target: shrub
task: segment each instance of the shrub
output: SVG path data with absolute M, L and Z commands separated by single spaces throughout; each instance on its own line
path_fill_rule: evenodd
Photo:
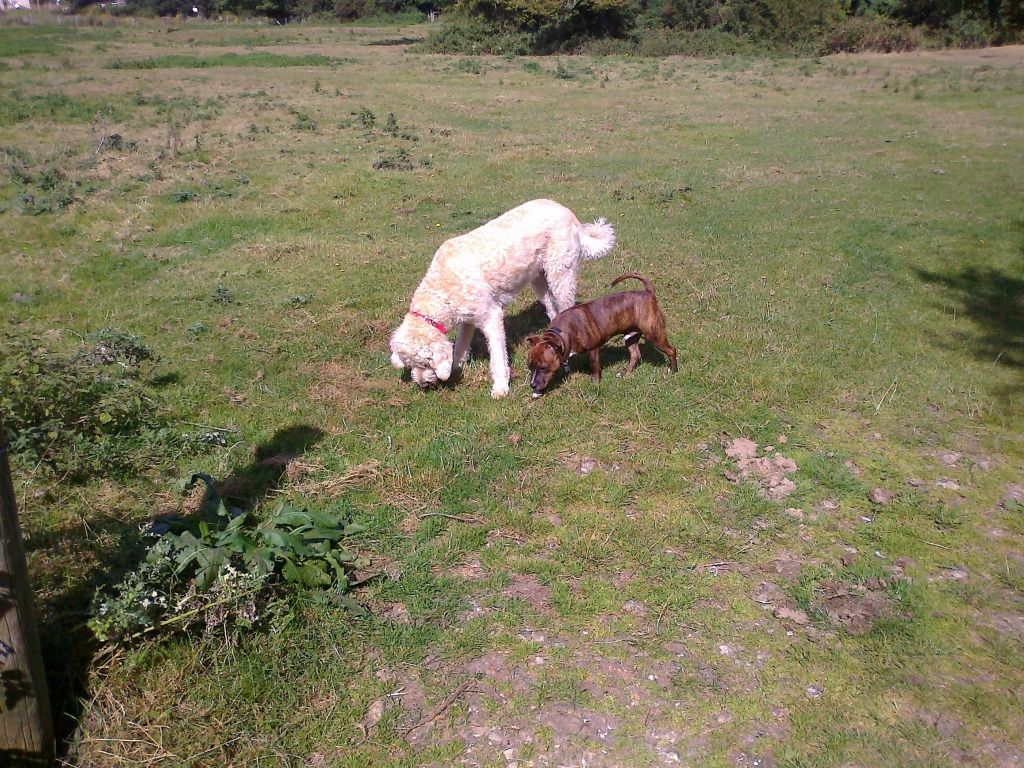
M 92 475 L 114 475 L 143 466 L 155 445 L 169 440 L 161 408 L 143 383 L 143 364 L 153 360 L 153 352 L 135 336 L 106 328 L 86 339 L 70 356 L 51 351 L 38 338 L 8 339 L 0 345 L 0 378 L 5 384 L 0 390 L 0 411 L 10 432 L 13 452 L 49 467 L 58 479 L 81 481 Z
M 252 629 L 275 612 L 275 603 L 286 589 L 315 589 L 349 610 L 362 611 L 346 594 L 351 570 L 363 563 L 354 551 L 342 546 L 342 540 L 363 529 L 337 515 L 318 513 L 283 504 L 254 525 L 251 515 L 226 507 L 208 475 L 194 475 L 185 490 L 200 480 L 206 484 L 206 497 L 198 519 L 162 534 L 150 548 L 143 562 L 116 585 L 110 595 L 97 594 L 89 626 L 101 641 L 127 642 L 158 631 L 181 631 L 202 626 L 206 631 L 223 628 Z
M 80 187 L 79 182 L 67 173 L 58 161 L 49 160 L 37 162 L 29 155 L 14 147 L 0 147 L 7 174 L 20 192 L 13 201 L 9 202 L 0 200 L 0 211 L 16 206 L 29 215 L 37 215 L 63 210 L 77 200 Z
M 741 36 L 714 29 L 689 31 L 662 29 L 655 29 L 646 32 L 638 38 L 635 51 L 638 55 L 652 57 L 661 57 L 669 55 L 682 55 L 694 57 L 716 57 L 756 53 L 757 48 L 751 41 Z
M 997 36 L 995 28 L 989 21 L 967 12 L 960 12 L 950 18 L 946 25 L 948 44 L 960 48 L 973 48 L 986 47 L 993 44 Z
M 508 25 L 460 16 L 454 16 L 443 23 L 442 27 L 425 40 L 422 47 L 427 51 L 433 53 L 470 55 L 479 54 L 501 54 L 524 55 L 530 53 L 533 49 L 532 35 Z
M 852 53 L 868 51 L 889 52 L 909 51 L 922 47 L 925 40 L 921 31 L 906 24 L 878 15 L 869 15 L 849 17 L 837 25 L 826 35 L 823 45 L 823 53 Z

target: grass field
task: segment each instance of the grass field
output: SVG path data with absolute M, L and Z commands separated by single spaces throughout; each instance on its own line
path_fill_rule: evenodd
M 228 445 L 157 461 L 138 475 L 71 485 L 23 462 L 15 475 L 65 759 L 74 766 L 719 766 L 1015 766 L 1024 763 L 1024 204 L 1024 48 L 798 60 L 472 59 L 417 54 L 410 46 L 425 28 L 324 28 L 120 23 L 116 27 L 0 26 L 0 315 L 6 335 L 43 337 L 57 350 L 106 325 L 138 334 L 161 356 L 152 384 L 182 431 L 221 427 Z M 521 340 L 546 322 L 526 294 L 506 312 L 515 377 L 509 398 L 492 401 L 483 342 L 457 385 L 422 393 L 389 366 L 387 340 L 439 243 L 537 196 L 560 200 L 585 221 L 607 216 L 619 234 L 615 250 L 581 270 L 579 297 L 594 298 L 622 271 L 637 270 L 653 279 L 680 361 L 675 376 L 653 349 L 632 377 L 614 377 L 624 352 L 609 347 L 600 387 L 583 364 L 542 399 L 530 401 Z M 256 513 L 284 499 L 313 510 L 346 512 L 365 527 L 356 542 L 378 576 L 353 593 L 371 614 L 362 618 L 301 596 L 265 630 L 228 638 L 218 632 L 146 642 L 124 651 L 98 647 L 84 627 L 93 593 L 138 558 L 138 524 L 183 506 L 179 480 L 206 471 Z M 260 474 L 261 460 L 277 452 L 289 470 Z

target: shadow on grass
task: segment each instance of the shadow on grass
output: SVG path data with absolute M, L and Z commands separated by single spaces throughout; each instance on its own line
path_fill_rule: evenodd
M 89 694 L 89 676 L 95 668 L 100 646 L 87 625 L 95 592 L 120 581 L 126 573 L 135 568 L 145 555 L 147 543 L 137 522 L 108 517 L 100 520 L 82 520 L 63 528 L 34 535 L 25 542 L 28 552 L 45 551 L 47 559 L 54 563 L 92 562 L 87 573 L 69 575 L 62 580 L 73 584 L 62 590 L 44 590 L 38 597 L 41 642 L 48 681 L 59 756 L 66 759 L 78 725 L 87 713 L 85 707 Z M 278 430 L 271 439 L 255 448 L 250 463 L 216 484 L 224 498 L 239 506 L 252 507 L 275 490 L 286 476 L 289 463 L 302 455 L 324 437 L 320 429 L 307 425 L 294 425 Z
M 247 466 L 234 472 L 216 484 L 218 491 L 224 499 L 244 508 L 250 508 L 278 487 L 286 474 L 290 463 L 303 454 L 323 438 L 324 432 L 318 428 L 307 425 L 294 425 L 278 430 L 269 441 L 256 447 L 252 462 Z
M 394 46 L 402 46 L 416 44 L 424 41 L 424 37 L 416 37 L 402 36 L 404 37 L 393 38 L 371 41 L 364 43 L 368 46 L 383 46 L 387 47 Z
M 602 381 L 612 378 L 622 378 L 627 381 L 633 374 L 624 374 L 625 363 L 629 360 L 629 352 L 619 338 L 603 346 L 600 353 L 602 372 Z M 570 370 L 568 374 L 561 372 L 554 378 L 545 390 L 546 395 L 561 387 L 570 377 L 579 376 L 591 377 L 591 368 L 587 353 L 571 356 L 570 361 Z M 638 365 L 638 369 L 646 365 L 668 367 L 669 363 L 665 355 L 642 340 L 640 344 L 641 361 Z
M 974 357 L 983 361 L 1024 371 L 1024 273 L 1016 275 L 994 268 L 967 267 L 959 271 L 946 274 L 917 269 L 917 275 L 922 281 L 942 287 L 957 304 L 956 312 L 970 318 L 976 328 L 972 331 L 961 332 L 956 335 L 957 345 L 969 348 Z

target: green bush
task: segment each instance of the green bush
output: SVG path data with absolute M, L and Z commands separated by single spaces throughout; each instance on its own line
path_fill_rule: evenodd
M 10 434 L 13 453 L 49 467 L 59 480 L 81 481 L 91 476 L 115 475 L 144 466 L 154 447 L 170 440 L 162 409 L 143 382 L 143 365 L 153 360 L 153 352 L 135 336 L 106 328 L 87 339 L 70 355 L 51 351 L 39 338 L 9 338 L 0 344 L 0 411 Z
M 837 25 L 825 36 L 822 53 L 853 53 L 866 51 L 893 52 L 914 50 L 924 46 L 924 37 L 921 31 L 904 23 L 878 15 L 871 15 L 849 17 Z
M 525 55 L 531 53 L 533 45 L 532 35 L 526 32 L 517 30 L 509 25 L 458 15 L 447 19 L 438 31 L 431 34 L 422 45 L 425 50 L 432 53 L 469 55 L 482 54 L 496 55 L 500 54 Z
M 990 21 L 973 14 L 965 12 L 960 12 L 951 17 L 946 25 L 947 41 L 950 46 L 961 48 L 975 48 L 991 46 L 997 38 L 996 29 Z

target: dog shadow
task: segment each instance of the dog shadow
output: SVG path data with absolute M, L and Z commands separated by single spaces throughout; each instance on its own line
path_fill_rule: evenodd
M 620 378 L 627 379 L 634 374 L 624 374 L 625 363 L 629 360 L 629 352 L 620 339 L 609 343 L 602 347 L 600 353 L 602 372 L 602 382 L 608 379 Z M 569 358 L 569 370 L 560 372 L 543 391 L 545 395 L 558 389 L 572 377 L 578 376 L 591 377 L 591 368 L 587 354 L 578 354 Z M 641 340 L 640 346 L 641 360 L 637 367 L 639 369 L 646 365 L 658 367 L 670 365 L 666 356 L 654 347 Z

